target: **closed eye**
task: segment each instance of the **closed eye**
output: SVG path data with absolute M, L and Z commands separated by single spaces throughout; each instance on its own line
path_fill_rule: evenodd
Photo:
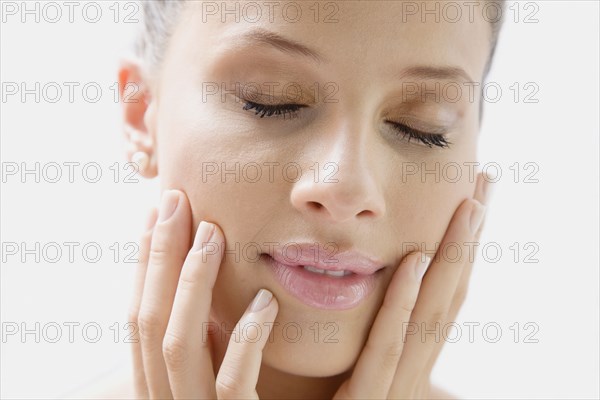
M 430 148 L 434 146 L 442 148 L 449 148 L 452 143 L 448 141 L 448 140 L 445 134 L 432 133 L 421 131 L 404 124 L 391 121 L 386 121 L 393 126 L 397 134 L 407 138 L 409 143 L 411 139 L 416 140 L 426 145 Z
M 446 135 L 421 131 L 401 123 L 390 121 L 386 121 L 392 125 L 397 135 L 407 138 L 408 142 L 413 139 L 431 148 L 434 146 L 441 148 L 449 148 L 452 143 L 448 141 Z M 254 110 L 256 115 L 260 115 L 260 118 L 276 116 L 280 116 L 286 119 L 286 116 L 293 118 L 297 117 L 300 110 L 309 106 L 298 104 L 287 104 L 269 105 L 253 102 L 248 100 L 244 100 L 244 110 Z
M 281 116 L 285 119 L 286 115 L 290 115 L 290 118 L 297 117 L 298 111 L 302 108 L 304 108 L 308 106 L 297 104 L 291 104 L 269 105 L 262 104 L 246 100 L 243 100 L 245 104 L 243 108 L 245 110 L 255 110 L 255 115 L 260 115 L 260 119 L 266 116 L 270 117 L 274 115 Z

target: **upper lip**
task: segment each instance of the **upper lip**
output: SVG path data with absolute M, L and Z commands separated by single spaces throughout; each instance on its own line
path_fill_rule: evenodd
M 384 267 L 383 262 L 376 258 L 354 249 L 348 249 L 340 252 L 338 246 L 331 242 L 326 245 L 317 242 L 309 243 L 302 243 L 292 242 L 282 246 L 275 246 L 267 253 L 276 261 L 281 264 L 291 266 L 310 266 L 329 271 L 350 271 L 356 274 L 365 275 L 369 275 Z

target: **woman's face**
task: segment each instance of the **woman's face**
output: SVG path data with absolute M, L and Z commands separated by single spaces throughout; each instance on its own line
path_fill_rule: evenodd
M 469 163 L 476 161 L 479 112 L 479 87 L 466 82 L 481 81 L 489 50 L 490 24 L 481 17 L 481 7 L 475 9 L 472 23 L 467 17 L 453 23 L 424 14 L 409 15 L 403 1 L 329 3 L 295 2 L 286 9 L 284 1 L 272 8 L 259 2 L 262 18 L 257 18 L 256 8 L 244 8 L 245 2 L 237 3 L 238 13 L 225 14 L 223 2 L 189 2 L 171 38 L 146 118 L 147 131 L 153 136 L 162 189 L 183 189 L 191 203 L 194 229 L 204 219 L 218 224 L 226 236 L 226 250 L 213 295 L 213 322 L 230 331 L 260 288 L 270 289 L 280 304 L 271 342 L 265 347 L 263 363 L 279 370 L 305 376 L 332 376 L 348 370 L 359 356 L 392 275 L 402 258 L 417 247 L 433 255 L 458 204 L 473 193 L 475 176 Z M 377 259 L 384 268 L 375 273 L 373 290 L 347 301 L 330 292 L 331 308 L 308 303 L 283 288 L 270 269 L 266 255 L 275 247 L 285 247 L 294 255 L 295 243 L 319 243 L 325 258 L 335 259 L 335 254 L 353 250 Z M 394 122 L 435 135 L 445 133 L 450 147 L 428 146 L 396 129 Z M 260 118 L 256 109 L 245 109 L 245 100 L 263 104 L 299 104 L 307 107 Z M 317 54 L 293 48 L 267 31 L 302 45 Z M 228 10 L 235 10 L 235 3 L 227 3 Z

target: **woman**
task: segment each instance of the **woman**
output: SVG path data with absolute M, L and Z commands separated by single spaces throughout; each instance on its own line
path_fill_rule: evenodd
M 160 207 L 150 213 L 130 318 L 136 327 L 134 349 L 135 395 L 145 398 L 432 398 L 448 396 L 428 381 L 443 342 L 427 332 L 438 331 L 454 319 L 464 299 L 473 262 L 473 246 L 480 236 L 490 190 L 487 178 L 474 172 L 481 110 L 480 86 L 490 66 L 501 21 L 502 2 L 457 3 L 419 2 L 219 2 L 157 1 L 144 3 L 145 27 L 137 47 L 138 59 L 124 62 L 119 72 L 129 159 L 139 164 L 141 174 L 149 179 L 159 176 L 163 193 Z

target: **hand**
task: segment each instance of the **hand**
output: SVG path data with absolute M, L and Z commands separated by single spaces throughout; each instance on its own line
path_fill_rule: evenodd
M 191 249 L 191 211 L 187 197 L 182 191 L 170 190 L 163 193 L 159 215 L 154 208 L 150 214 L 148 230 L 142 237 L 135 289 L 129 320 L 140 328 L 133 335 L 134 382 L 137 398 L 258 398 L 255 390 L 262 358 L 262 351 L 270 333 L 262 334 L 255 342 L 246 342 L 244 337 L 253 338 L 258 337 L 252 326 L 271 326 L 278 312 L 278 304 L 270 292 L 262 289 L 239 321 L 235 331 L 245 324 L 253 324 L 243 330 L 247 335 L 232 336 L 216 379 L 214 374 L 211 343 L 206 334 L 213 289 L 222 259 L 225 241 L 223 233 L 216 225 L 203 222 L 199 225 Z
M 465 298 L 473 262 L 466 243 L 478 242 L 482 230 L 487 198 L 490 190 L 488 181 L 479 173 L 474 197 L 464 200 L 454 214 L 436 255 L 428 268 L 425 278 L 421 281 L 419 277 L 419 271 L 424 273 L 429 261 L 421 252 L 411 253 L 404 258 L 391 281 L 382 305 L 377 315 L 364 348 L 349 379 L 342 384 L 335 396 L 336 399 L 394 398 L 417 399 L 430 398 L 430 374 L 443 345 L 444 339 L 436 341 L 435 335 L 429 333 L 423 341 L 420 334 L 423 329 L 440 332 L 445 324 L 454 320 Z M 443 255 L 447 246 L 459 246 L 461 257 L 452 260 L 446 259 Z M 407 333 L 412 327 L 418 331 L 407 338 Z

